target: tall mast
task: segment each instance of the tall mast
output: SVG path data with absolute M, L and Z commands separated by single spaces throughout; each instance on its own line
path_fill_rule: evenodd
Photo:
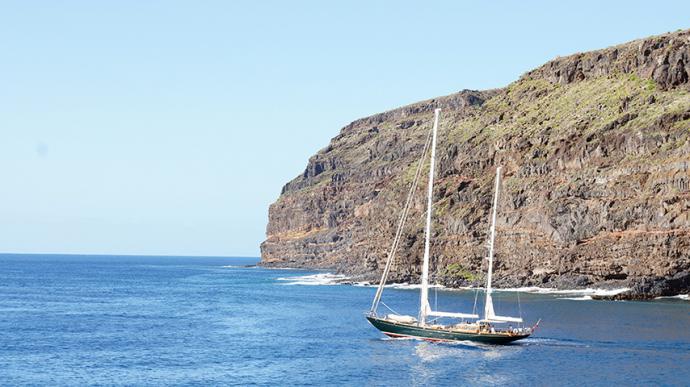
M 428 191 L 427 211 L 425 237 L 425 245 L 423 263 L 421 283 L 419 321 L 421 325 L 425 325 L 427 313 L 430 309 L 428 301 L 428 288 L 429 266 L 430 240 L 433 193 L 433 189 L 435 165 L 435 156 L 437 137 L 438 122 L 441 109 L 435 109 L 434 122 L 432 132 L 431 157 L 429 174 Z
M 485 310 L 485 319 L 489 319 L 494 315 L 491 295 L 492 289 L 492 276 L 493 266 L 494 246 L 497 210 L 499 196 L 499 192 L 501 173 L 501 167 L 497 167 L 496 173 L 495 190 L 492 213 L 490 235 L 489 254 L 488 258 L 489 262 L 486 291 Z

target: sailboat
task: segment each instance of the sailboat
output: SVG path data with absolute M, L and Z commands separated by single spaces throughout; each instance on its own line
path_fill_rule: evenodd
M 489 241 L 487 282 L 485 292 L 483 318 L 476 313 L 450 312 L 433 310 L 429 303 L 429 274 L 431 221 L 433 205 L 432 201 L 438 124 L 441 109 L 436 109 L 431 133 L 423 152 L 399 222 L 396 234 L 378 287 L 371 308 L 365 317 L 371 324 L 388 336 L 396 338 L 413 338 L 431 341 L 474 341 L 493 344 L 505 344 L 531 336 L 538 323 L 531 327 L 524 327 L 522 318 L 496 315 L 493 305 L 492 292 L 492 281 L 497 209 L 501 174 L 501 167 L 497 168 L 491 219 L 490 237 Z M 431 152 L 427 196 L 427 203 L 424 252 L 422 269 L 419 313 L 417 317 L 393 313 L 382 315 L 377 313 L 386 281 L 390 271 L 395 253 L 401 237 L 405 222 L 429 147 Z M 437 321 L 441 319 L 456 320 L 450 324 L 442 324 Z M 506 329 L 502 324 L 510 324 Z

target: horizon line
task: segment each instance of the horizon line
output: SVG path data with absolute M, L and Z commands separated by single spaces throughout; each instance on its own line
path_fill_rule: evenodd
M 0 256 L 13 255 L 43 255 L 66 256 L 90 256 L 113 257 L 174 257 L 197 258 L 254 258 L 261 259 L 260 256 L 229 255 L 181 255 L 159 254 L 117 254 L 95 253 L 32 253 L 0 252 Z

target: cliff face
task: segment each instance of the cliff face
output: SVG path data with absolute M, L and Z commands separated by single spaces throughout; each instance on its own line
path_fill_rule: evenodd
M 488 223 L 495 166 L 505 167 L 497 226 L 496 255 L 497 286 L 589 287 L 631 286 L 629 297 L 648 297 L 690 292 L 690 29 L 551 61 L 501 90 L 467 91 L 418 103 L 355 121 L 343 128 L 328 146 L 313 156 L 302 174 L 285 185 L 278 200 L 270 207 L 266 241 L 261 245 L 263 265 L 326 268 L 370 280 L 380 275 L 411 180 L 436 108 L 442 108 L 439 137 L 432 252 L 434 281 L 453 286 L 478 284 L 484 278 Z M 423 243 L 424 194 L 420 186 L 390 281 L 416 281 L 420 271 Z

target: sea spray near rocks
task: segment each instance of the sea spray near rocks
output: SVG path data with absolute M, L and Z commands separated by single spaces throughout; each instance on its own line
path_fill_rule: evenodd
M 591 296 L 604 297 L 611 297 L 628 292 L 630 288 L 608 289 L 595 289 L 591 288 L 579 289 L 566 289 L 531 287 L 524 287 L 522 288 L 493 288 L 494 292 L 503 292 L 536 294 L 549 295 L 581 295 L 591 300 Z M 358 282 L 352 281 L 351 277 L 330 273 L 320 273 L 316 274 L 300 275 L 276 278 L 276 281 L 282 281 L 283 285 L 321 286 L 328 285 L 348 285 L 362 287 L 374 287 L 378 285 L 365 282 Z M 430 284 L 429 288 L 445 291 L 474 291 L 478 290 L 483 291 L 484 287 L 471 287 L 451 288 L 438 284 Z M 418 284 L 400 283 L 388 283 L 384 287 L 399 290 L 417 290 L 422 286 Z M 659 297 L 657 298 L 678 298 L 683 299 L 686 295 L 681 296 Z

